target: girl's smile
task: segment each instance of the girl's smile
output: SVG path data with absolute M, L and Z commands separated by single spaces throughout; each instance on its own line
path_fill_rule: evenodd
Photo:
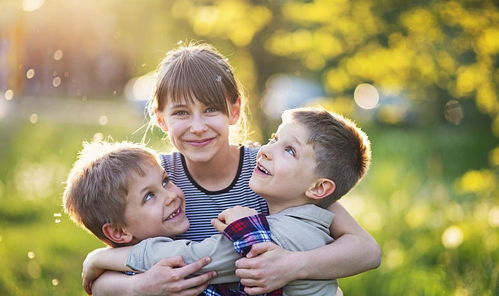
M 217 137 L 210 137 L 212 138 L 207 138 L 199 140 L 185 140 L 186 143 L 195 147 L 203 147 L 208 145 L 213 142 L 213 140 Z

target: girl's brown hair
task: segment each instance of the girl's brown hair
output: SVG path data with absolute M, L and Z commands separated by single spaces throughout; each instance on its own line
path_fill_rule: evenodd
M 234 76 L 232 67 L 229 64 L 227 59 L 212 46 L 208 44 L 203 44 L 189 43 L 189 44 L 181 46 L 168 52 L 165 58 L 161 62 L 157 71 L 157 78 L 156 89 L 152 98 L 149 104 L 149 114 L 152 120 L 156 123 L 155 113 L 164 111 L 166 104 L 170 102 L 176 103 L 185 99 L 189 104 L 196 100 L 207 106 L 213 107 L 228 115 L 229 111 L 229 107 L 228 102 L 233 105 L 240 97 L 242 110 L 239 122 L 239 140 L 243 140 L 246 135 L 246 122 L 244 108 L 245 97 L 241 91 L 239 85 Z

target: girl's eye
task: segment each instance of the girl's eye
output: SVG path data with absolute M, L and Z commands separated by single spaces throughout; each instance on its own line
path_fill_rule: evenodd
M 188 112 L 183 110 L 176 110 L 178 111 L 174 111 L 172 114 L 175 116 L 183 116 L 188 115 Z
M 155 197 L 154 193 L 150 192 L 149 192 L 144 196 L 143 201 L 144 203 L 150 200 Z
M 167 177 L 165 178 L 164 178 L 162 182 L 162 186 L 165 188 L 168 186 L 169 180 Z
M 285 151 L 291 155 L 291 156 L 295 157 L 296 155 L 296 151 L 293 147 L 289 146 L 287 146 L 286 148 L 285 146 Z
M 210 107 L 208 108 L 207 108 L 205 112 L 207 113 L 211 113 L 219 111 L 218 110 L 218 109 L 214 107 Z

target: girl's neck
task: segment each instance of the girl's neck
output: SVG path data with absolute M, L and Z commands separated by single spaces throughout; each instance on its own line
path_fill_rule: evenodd
M 229 145 L 225 151 L 219 151 L 211 160 L 204 162 L 195 162 L 185 159 L 188 170 L 193 179 L 202 187 L 210 191 L 218 191 L 227 188 L 233 181 L 238 171 L 240 156 L 240 147 L 233 145 Z

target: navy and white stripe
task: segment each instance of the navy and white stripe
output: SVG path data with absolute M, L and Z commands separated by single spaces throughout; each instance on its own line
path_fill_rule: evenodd
M 160 154 L 162 164 L 173 183 L 182 189 L 186 197 L 186 213 L 190 222 L 190 226 L 187 232 L 175 238 L 177 239 L 188 239 L 196 241 L 200 241 L 214 234 L 218 233 L 211 224 L 210 220 L 217 217 L 219 213 L 228 208 L 238 205 L 254 208 L 260 213 L 268 214 L 268 208 L 265 200 L 249 188 L 249 180 L 256 163 L 256 155 L 259 148 L 250 148 L 242 146 L 241 149 L 239 167 L 235 178 L 231 185 L 224 189 L 219 191 L 208 191 L 195 182 L 188 171 L 184 158 L 178 151 L 171 154 Z

